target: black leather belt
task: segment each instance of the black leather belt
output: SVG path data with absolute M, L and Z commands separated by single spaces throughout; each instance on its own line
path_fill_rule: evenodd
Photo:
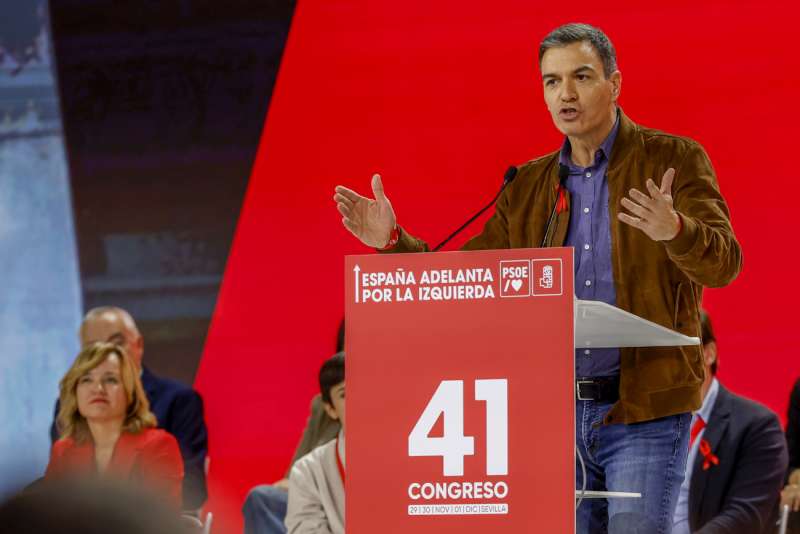
M 588 400 L 604 402 L 616 402 L 619 398 L 619 376 L 612 377 L 602 377 L 580 378 L 576 379 L 576 398 L 579 400 Z

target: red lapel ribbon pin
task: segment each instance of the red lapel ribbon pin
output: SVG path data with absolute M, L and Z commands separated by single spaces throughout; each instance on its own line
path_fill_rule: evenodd
M 567 203 L 565 191 L 565 188 L 560 185 L 556 185 L 557 196 L 556 209 L 556 213 L 559 214 L 567 209 Z
M 710 445 L 706 439 L 701 439 L 699 446 L 699 450 L 702 455 L 704 459 L 703 466 L 703 471 L 708 470 L 712 465 L 719 465 L 719 458 L 712 453 Z

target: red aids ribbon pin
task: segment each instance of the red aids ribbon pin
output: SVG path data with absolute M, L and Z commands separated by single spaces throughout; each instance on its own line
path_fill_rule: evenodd
M 557 185 L 556 188 L 557 194 L 556 211 L 557 215 L 566 210 L 567 204 L 565 190 L 561 185 Z
M 704 456 L 703 469 L 704 471 L 709 469 L 711 465 L 719 465 L 719 458 L 712 453 L 710 445 L 706 439 L 701 439 L 699 446 L 699 452 Z

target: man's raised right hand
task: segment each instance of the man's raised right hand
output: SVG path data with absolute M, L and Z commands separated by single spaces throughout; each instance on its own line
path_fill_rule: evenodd
M 396 217 L 390 202 L 384 193 L 380 175 L 375 173 L 372 178 L 372 188 L 375 199 L 366 198 L 343 186 L 336 186 L 333 198 L 342 217 L 342 223 L 348 230 L 366 245 L 378 249 L 385 247 L 390 240 L 391 234 L 396 225 Z

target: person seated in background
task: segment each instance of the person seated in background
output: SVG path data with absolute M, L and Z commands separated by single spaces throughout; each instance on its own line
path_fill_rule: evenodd
M 258 485 L 251 489 L 246 498 L 242 510 L 244 518 L 244 534 L 286 534 L 285 522 L 288 501 L 289 473 L 296 461 L 318 447 L 335 439 L 341 428 L 339 422 L 329 417 L 323 406 L 321 395 L 317 393 L 311 401 L 310 414 L 300 441 L 296 448 L 285 477 L 271 484 Z M 344 351 L 344 322 L 341 322 L 337 333 L 336 352 Z
M 324 409 L 321 395 L 317 394 L 311 401 L 310 414 L 303 434 L 294 454 L 285 478 L 281 479 L 270 485 L 265 484 L 254 487 L 248 494 L 243 507 L 245 534 L 286 534 L 286 527 L 284 521 L 286 517 L 288 497 L 289 475 L 292 467 L 299 459 L 318 447 L 334 440 L 339 433 L 341 427 L 338 421 L 331 418 Z
M 321 368 L 319 374 L 320 390 L 324 408 L 329 417 L 340 422 L 341 429 L 336 439 L 311 451 L 296 462 L 290 471 L 287 514 L 285 522 L 288 534 L 314 534 L 322 532 L 334 534 L 344 534 L 345 508 L 345 496 L 344 492 L 345 470 L 345 356 L 341 351 L 326 361 Z
M 800 378 L 795 382 L 790 396 L 786 430 L 786 438 L 789 454 L 789 466 L 787 483 L 781 494 L 781 505 L 789 505 L 791 513 L 791 532 L 800 532 L 800 511 Z
M 690 446 L 685 478 L 680 489 L 672 534 L 698 533 L 707 534 L 764 534 L 774 532 L 777 518 L 777 505 L 788 463 L 788 454 L 780 423 L 776 415 L 766 407 L 729 391 L 716 378 L 718 363 L 717 345 L 711 321 L 706 312 L 701 310 L 701 330 L 705 376 L 702 387 L 703 401 L 701 409 L 693 414 L 690 438 Z
M 185 470 L 182 490 L 183 498 L 182 509 L 194 512 L 203 505 L 207 496 L 205 470 L 208 441 L 203 409 L 203 401 L 199 394 L 191 388 L 178 382 L 156 376 L 143 364 L 144 340 L 130 314 L 121 308 L 108 306 L 91 309 L 84 318 L 79 331 L 81 346 L 86 346 L 99 341 L 115 343 L 122 347 L 130 358 L 140 376 L 150 408 L 157 420 L 157 426 L 177 438 Z M 51 441 L 59 438 L 55 420 L 51 428 Z M 56 402 L 55 414 L 59 413 L 59 403 Z
M 152 413 L 136 368 L 124 349 L 112 343 L 96 342 L 81 351 L 60 383 L 60 409 L 57 422 L 62 436 L 53 446 L 45 477 L 45 481 L 99 475 L 140 485 L 161 496 L 178 510 L 181 504 L 183 464 L 177 442 L 171 434 L 156 428 L 156 418 Z

